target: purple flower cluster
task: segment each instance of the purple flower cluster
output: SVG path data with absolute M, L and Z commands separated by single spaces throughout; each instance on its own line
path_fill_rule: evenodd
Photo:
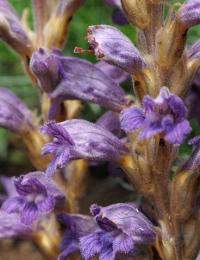
M 26 133 L 28 137 L 25 143 L 34 148 L 32 161 L 40 159 L 41 154 L 37 154 L 42 148 L 41 167 L 42 171 L 33 172 L 10 179 L 5 177 L 0 180 L 8 195 L 0 194 L 0 238 L 12 238 L 31 235 L 49 248 L 58 248 L 63 233 L 63 237 L 60 247 L 59 260 L 63 260 L 78 253 L 86 260 L 98 259 L 103 260 L 128 259 L 153 259 L 158 255 L 164 259 L 195 259 L 186 254 L 194 249 L 193 240 L 200 241 L 200 236 L 193 233 L 199 222 L 196 204 L 199 181 L 200 150 L 199 135 L 189 142 L 196 145 L 191 156 L 175 175 L 171 167 L 177 156 L 179 147 L 192 131 L 187 115 L 188 111 L 182 98 L 186 90 L 182 88 L 182 76 L 189 85 L 199 68 L 200 48 L 200 40 L 186 50 L 185 45 L 186 34 L 189 28 L 200 23 L 200 0 L 187 0 L 177 11 L 173 9 L 166 20 L 163 14 L 165 1 L 155 0 L 104 0 L 107 5 L 114 6 L 113 21 L 121 25 L 130 23 L 138 27 L 139 48 L 135 47 L 131 40 L 119 30 L 109 25 L 93 25 L 88 27 L 87 36 L 89 51 L 76 47 L 74 53 L 94 53 L 99 61 L 95 64 L 79 58 L 63 56 L 61 51 L 72 14 L 86 1 L 82 0 L 58 1 L 33 1 L 35 16 L 35 32 L 22 25 L 15 11 L 6 0 L 0 0 L 0 38 L 6 42 L 20 54 L 25 62 L 25 66 L 33 81 L 37 83 L 44 101 L 42 105 L 43 126 L 37 131 L 32 113 L 22 101 L 6 88 L 0 88 L 0 126 L 22 135 Z M 85 180 L 90 174 L 90 162 L 97 164 L 104 161 L 112 163 L 126 173 L 128 178 L 123 181 L 133 186 L 135 197 L 141 198 L 141 211 L 138 206 L 138 201 L 126 203 L 118 203 L 103 207 L 93 203 L 90 208 L 91 216 L 79 214 L 79 204 Z M 87 101 L 109 109 L 94 122 L 80 119 L 81 115 L 67 116 L 73 102 L 79 107 Z M 52 217 L 55 224 L 58 241 L 43 240 L 43 220 Z M 132 77 L 135 94 L 130 98 L 120 84 Z M 173 45 L 170 40 L 175 37 L 177 42 Z M 185 201 L 190 203 L 181 209 Z M 168 62 L 166 58 L 172 48 Z M 166 189 L 163 194 L 163 184 Z

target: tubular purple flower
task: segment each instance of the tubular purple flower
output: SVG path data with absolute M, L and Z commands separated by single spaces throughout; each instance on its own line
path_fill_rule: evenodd
M 75 119 L 71 120 L 68 120 L 61 123 L 50 122 L 45 125 L 41 128 L 41 132 L 49 135 L 54 137 L 54 141 L 43 146 L 42 155 L 50 154 L 49 153 L 54 155 L 54 159 L 50 164 L 47 170 L 47 175 L 50 176 L 58 169 L 64 167 L 69 161 L 82 158 L 91 160 L 100 161 L 118 161 L 121 157 L 127 153 L 127 149 L 121 141 L 110 132 L 103 127 L 100 126 L 81 119 Z
M 13 180 L 17 192 L 17 196 L 12 196 L 7 199 L 2 205 L 2 209 L 9 214 L 12 213 L 18 212 L 20 215 L 21 222 L 26 225 L 30 225 L 37 220 L 42 216 L 46 215 L 53 211 L 57 204 L 64 202 L 64 196 L 59 190 L 52 180 L 46 178 L 44 172 L 33 172 L 23 176 L 21 176 Z
M 145 67 L 145 63 L 141 55 L 138 50 L 126 36 L 121 32 L 117 29 L 111 26 L 105 25 L 97 25 L 95 26 L 89 26 L 88 31 L 87 38 L 91 48 L 94 50 L 97 59 L 102 60 L 120 67 L 131 74 L 136 73 L 140 71 Z
M 176 95 L 171 93 L 168 88 L 162 86 L 159 96 L 155 99 L 149 96 L 145 96 L 143 100 L 143 108 L 131 107 L 121 112 L 121 127 L 127 132 L 133 132 L 140 129 L 139 139 L 142 140 L 148 139 L 157 134 L 163 134 L 166 141 L 172 144 L 181 144 L 187 136 L 192 130 L 189 123 L 186 118 L 187 110 L 182 100 Z
M 87 260 L 91 259 L 96 256 L 100 256 L 100 259 L 113 260 L 120 254 L 124 254 L 127 256 L 134 256 L 140 254 L 140 251 L 137 245 L 152 244 L 155 242 L 156 233 L 154 227 L 150 221 L 136 208 L 132 204 L 118 203 L 105 207 L 101 207 L 95 204 L 91 206 L 91 212 L 95 219 L 97 224 L 97 229 L 88 235 L 80 237 L 80 246 L 83 257 Z
M 19 20 L 15 11 L 9 3 L 5 0 L 0 0 L 0 38 L 7 43 L 15 50 L 23 56 L 29 56 L 30 54 L 31 48 L 31 44 Z
M 112 17 L 114 23 L 115 21 L 115 23 L 120 25 L 124 25 L 128 24 L 128 22 L 126 18 L 122 7 L 121 0 L 105 0 L 105 2 L 109 5 L 116 7 L 116 8 L 113 12 Z
M 45 49 L 41 49 L 33 54 L 30 65 L 31 69 L 38 79 L 40 87 L 44 92 L 48 93 L 51 98 L 56 101 L 54 103 L 56 107 L 57 107 L 62 100 L 71 99 L 77 99 L 98 104 L 110 109 L 120 111 L 126 104 L 125 92 L 119 87 L 118 82 L 124 77 L 122 72 L 120 76 L 121 79 L 117 80 L 118 74 L 117 72 L 116 79 L 114 80 L 95 65 L 92 64 L 87 61 L 77 58 L 63 57 L 57 49 L 52 51 Z M 51 111 L 54 111 L 55 107 L 53 105 L 49 115 L 54 114 Z
M 94 65 L 84 60 L 76 58 L 66 58 L 62 60 L 63 79 L 50 96 L 51 98 L 63 100 L 68 99 L 79 99 L 88 102 L 92 102 L 98 104 L 107 108 L 119 111 L 126 105 L 125 93 L 112 78 L 103 73 L 103 72 Z
M 23 102 L 13 93 L 12 92 L 5 88 L 0 88 L 0 127 L 6 128 L 17 133 L 19 133 L 26 130 L 28 126 L 30 128 L 33 124 L 33 117 L 31 112 Z
M 183 4 L 177 14 L 177 18 L 182 24 L 187 29 L 200 23 L 200 1 L 198 0 L 188 0 Z
M 58 258 L 58 260 L 65 260 L 67 256 L 73 253 L 80 251 L 79 246 L 79 238 L 83 236 L 87 235 L 91 232 L 96 229 L 96 224 L 93 218 L 88 216 L 68 214 L 59 214 L 58 219 L 66 228 L 60 249 L 61 253 Z

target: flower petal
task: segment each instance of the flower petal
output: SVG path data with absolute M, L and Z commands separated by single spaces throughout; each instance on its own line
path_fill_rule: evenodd
M 40 128 L 41 133 L 45 134 L 50 135 L 64 143 L 71 145 L 74 145 L 74 141 L 73 140 L 69 134 L 66 130 L 66 129 L 62 127 L 54 122 L 48 122 Z
M 127 132 L 132 132 L 144 126 L 144 122 L 145 118 L 144 111 L 143 113 L 142 109 L 134 107 L 133 107 L 123 110 L 120 116 L 121 126 L 122 129 Z
M 184 139 L 189 135 L 192 130 L 192 129 L 188 121 L 187 120 L 183 120 L 182 122 L 176 124 L 172 129 L 172 130 L 165 134 L 165 140 L 169 142 L 170 143 L 175 144 L 179 144 L 179 145 L 183 143 Z
M 15 213 L 13 213 L 9 214 L 2 210 L 0 210 L 0 239 L 12 238 L 21 237 L 25 235 L 31 235 L 33 231 L 33 229 L 21 223 L 20 220 L 19 214 Z
M 55 208 L 55 198 L 52 196 L 47 196 L 46 198 L 38 202 L 36 202 L 37 206 L 37 207 L 40 212 L 49 213 Z
M 12 213 L 18 211 L 20 211 L 22 208 L 25 202 L 25 200 L 21 197 L 14 197 L 12 198 L 8 198 L 7 201 L 6 199 L 2 205 L 2 210 L 3 210 L 8 213 Z
M 183 101 L 179 97 L 175 95 L 171 95 L 168 100 L 168 104 L 173 113 L 178 120 L 183 119 L 185 117 L 186 117 L 187 110 L 185 106 Z
M 97 255 L 101 252 L 101 244 L 99 240 L 99 233 L 97 232 L 90 234 L 86 236 L 81 237 L 80 240 L 80 244 L 81 254 L 84 258 L 85 260 L 89 260 Z
M 72 159 L 70 155 L 70 149 L 65 145 L 66 146 L 62 145 L 58 147 L 58 151 L 56 151 L 56 154 L 52 161 L 49 165 L 47 169 L 46 173 L 48 177 L 52 177 L 53 173 L 57 170 L 62 168 Z M 50 154 L 50 151 L 49 152 Z
M 21 222 L 24 224 L 29 226 L 30 225 L 36 220 L 37 220 L 39 214 L 36 204 L 32 202 L 28 203 L 27 202 L 23 209 L 21 215 Z
M 129 252 L 134 251 L 134 246 L 133 239 L 129 236 L 125 234 L 124 235 L 123 233 L 119 235 L 114 239 L 113 244 L 113 249 L 115 253 L 120 252 L 126 254 L 131 253 Z

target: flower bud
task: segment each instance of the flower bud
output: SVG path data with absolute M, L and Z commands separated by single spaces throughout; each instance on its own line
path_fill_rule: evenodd
M 93 49 L 98 60 L 99 59 L 120 67 L 131 74 L 139 72 L 144 68 L 145 64 L 143 59 L 139 51 L 125 35 L 115 28 L 111 26 L 103 25 L 99 25 L 95 26 L 89 26 L 88 31 L 87 38 L 91 48 Z

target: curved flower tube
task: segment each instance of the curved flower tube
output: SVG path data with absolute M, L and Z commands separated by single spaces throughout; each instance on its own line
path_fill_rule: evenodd
M 50 176 L 58 169 L 64 167 L 69 161 L 77 159 L 87 159 L 97 161 L 118 161 L 121 157 L 127 153 L 127 149 L 121 140 L 116 137 L 110 132 L 103 127 L 100 126 L 81 119 L 73 119 L 60 123 L 50 122 L 45 125 L 41 128 L 41 132 L 49 135 L 54 138 L 53 142 L 49 143 L 44 146 L 42 151 L 43 155 L 49 154 L 53 154 L 54 157 L 47 170 L 47 175 Z

